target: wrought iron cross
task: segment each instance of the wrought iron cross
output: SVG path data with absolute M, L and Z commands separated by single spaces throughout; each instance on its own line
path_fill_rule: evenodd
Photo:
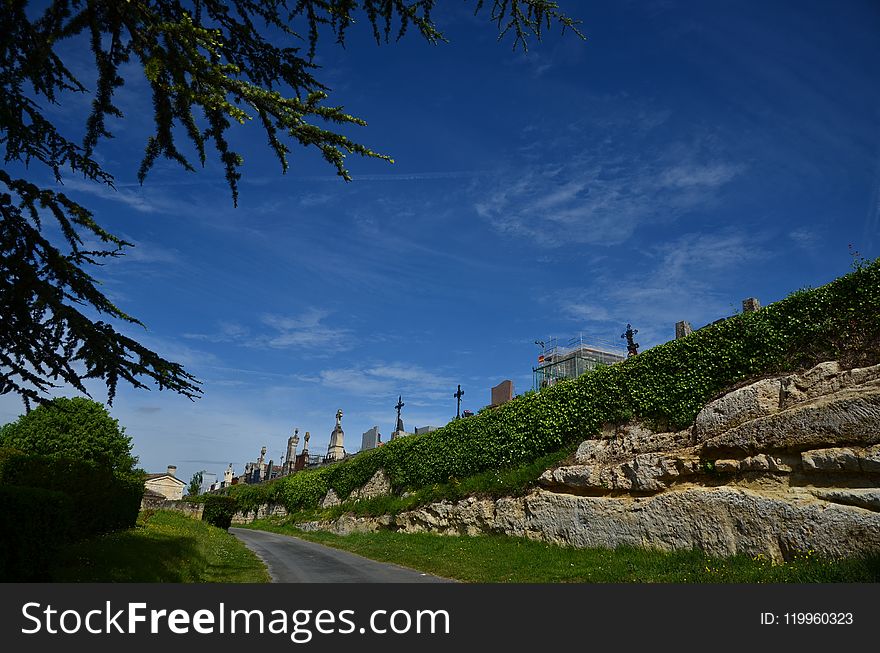
M 459 383 L 457 391 L 453 396 L 457 399 L 457 412 L 456 419 L 460 418 L 460 408 L 461 398 L 464 393 L 461 389 L 461 387 Z
M 402 396 L 399 396 L 399 398 L 398 402 L 395 407 L 397 411 L 397 424 L 399 428 L 400 422 L 400 413 L 402 408 L 405 404 L 402 401 Z
M 628 357 L 635 356 L 638 352 L 639 345 L 634 342 L 634 335 L 638 333 L 638 329 L 634 330 L 632 329 L 631 324 L 627 323 L 627 329 L 624 334 L 621 335 L 621 338 L 625 338 L 627 342 Z

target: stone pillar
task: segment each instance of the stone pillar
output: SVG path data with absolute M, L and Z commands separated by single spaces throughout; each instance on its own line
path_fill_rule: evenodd
M 742 309 L 743 313 L 755 312 L 761 308 L 760 302 L 757 298 L 751 297 L 742 301 Z
M 690 323 L 686 321 L 680 321 L 675 324 L 675 340 L 685 337 L 693 332 L 692 327 Z

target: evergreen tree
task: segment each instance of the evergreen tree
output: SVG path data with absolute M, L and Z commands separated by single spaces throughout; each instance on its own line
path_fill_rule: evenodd
M 101 228 L 87 208 L 58 191 L 33 183 L 47 169 L 60 181 L 64 175 L 76 175 L 113 189 L 114 177 L 101 165 L 96 149 L 102 139 L 111 138 L 106 119 L 123 117 L 113 98 L 127 71 L 142 69 L 152 94 L 153 128 L 137 173 L 142 184 L 159 157 L 170 159 L 188 170 L 196 169 L 176 139 L 183 137 L 204 166 L 211 145 L 223 166 L 234 204 L 237 200 L 242 160 L 226 140 L 229 128 L 253 118 L 261 124 L 284 172 L 292 146 L 316 148 L 342 179 L 350 179 L 343 160 L 351 153 L 392 162 L 391 158 L 322 125 L 365 125 L 364 121 L 327 102 L 329 89 L 318 78 L 314 58 L 322 31 L 341 45 L 356 18 L 365 16 L 377 43 L 401 37 L 412 27 L 431 44 L 446 41 L 431 19 L 436 0 L 55 0 L 34 8 L 23 0 L 7 0 L 0 16 L 0 139 L 5 162 L 0 179 L 0 394 L 17 393 L 26 404 L 45 401 L 47 392 L 65 382 L 87 395 L 83 380 L 98 379 L 105 383 L 111 404 L 120 379 L 143 389 L 149 382 L 194 399 L 201 395 L 200 382 L 182 367 L 117 331 L 108 321 L 142 324 L 103 295 L 88 269 L 105 259 L 122 255 L 131 244 Z M 487 10 L 501 37 L 511 35 L 515 49 L 554 24 L 577 31 L 576 23 L 548 0 L 494 0 Z M 83 116 L 84 136 L 81 141 L 63 133 L 43 107 L 48 103 L 61 104 L 73 94 L 91 94 L 91 110 Z M 91 91 L 56 51 L 60 43 L 79 38 L 91 49 L 96 81 Z M 57 221 L 61 238 L 48 236 L 43 220 Z M 475 0 L 475 12 L 486 11 L 483 0 Z M 98 248 L 83 244 L 98 240 Z

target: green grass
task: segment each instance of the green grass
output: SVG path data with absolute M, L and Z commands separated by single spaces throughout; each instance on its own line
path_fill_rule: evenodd
M 58 582 L 156 582 L 201 583 L 223 582 L 240 583 L 261 583 L 270 580 L 264 564 L 234 536 L 221 529 L 178 513 L 167 511 L 143 511 L 135 528 L 79 542 L 64 549 L 52 574 L 52 580 Z
M 444 536 L 429 534 L 405 534 L 388 531 L 342 536 L 320 532 L 303 532 L 287 524 L 262 520 L 250 527 L 288 534 L 355 553 L 372 559 L 399 564 L 444 577 L 475 583 L 803 583 L 880 582 L 880 555 L 862 559 L 825 560 L 808 551 L 783 564 L 775 564 L 762 557 L 737 556 L 723 559 L 709 557 L 698 551 L 664 552 L 622 547 L 614 550 L 566 548 L 521 538 L 502 536 Z

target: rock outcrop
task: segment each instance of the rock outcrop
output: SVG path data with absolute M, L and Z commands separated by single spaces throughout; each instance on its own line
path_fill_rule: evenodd
M 733 391 L 711 402 L 698 414 L 692 427 L 676 433 L 655 433 L 637 423 L 606 428 L 597 438 L 584 441 L 570 461 L 541 475 L 540 487 L 527 496 L 491 500 L 472 497 L 455 503 L 444 501 L 397 515 L 378 518 L 344 517 L 332 523 L 310 523 L 304 528 L 325 528 L 340 533 L 383 529 L 454 534 L 503 533 L 579 547 L 641 546 L 668 550 L 698 548 L 712 555 L 762 554 L 781 561 L 808 549 L 831 557 L 880 552 L 880 365 L 843 371 L 837 362 L 825 362 L 805 372 L 761 380 Z

